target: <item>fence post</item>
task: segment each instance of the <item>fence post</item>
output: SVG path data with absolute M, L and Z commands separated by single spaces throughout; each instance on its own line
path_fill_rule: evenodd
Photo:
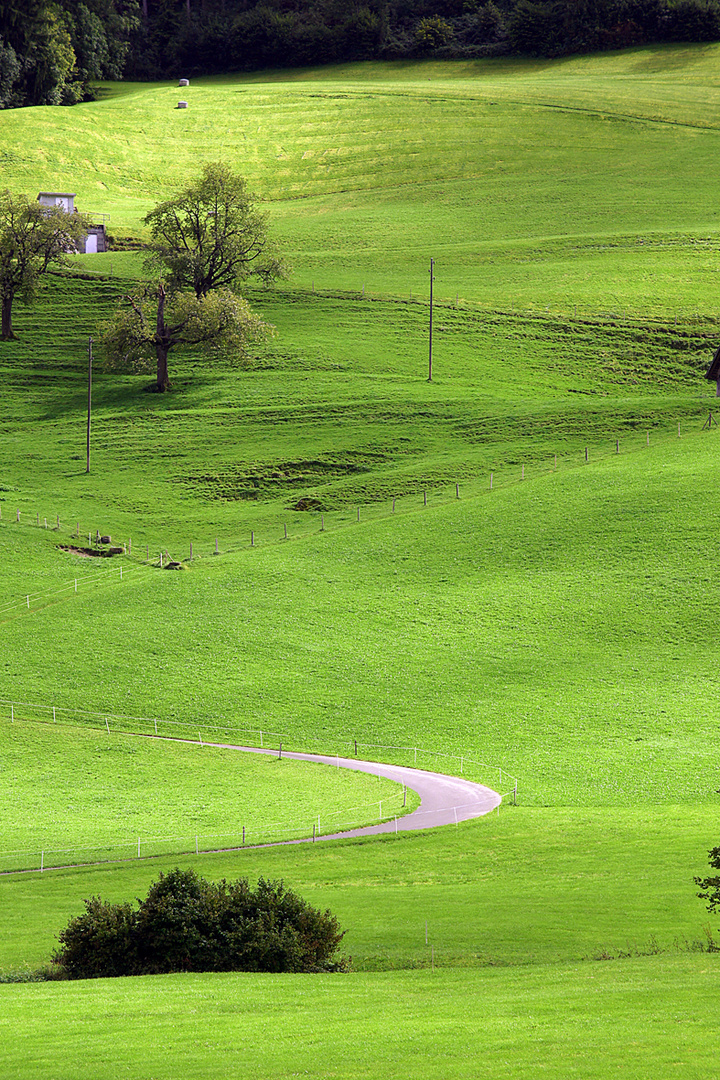
M 41 851 L 41 859 L 40 872 L 43 872 L 44 868 L 44 851 Z
M 139 837 L 138 839 L 137 856 L 138 860 L 140 857 L 140 844 L 141 842 Z
M 455 488 L 456 486 L 456 499 L 458 499 L 460 498 L 459 489 L 459 483 L 456 483 Z
M 54 706 L 52 707 L 53 713 L 53 722 L 56 723 L 56 707 Z
M 155 735 L 156 737 L 158 733 L 157 730 L 157 721 L 158 720 L 154 719 L 154 729 Z

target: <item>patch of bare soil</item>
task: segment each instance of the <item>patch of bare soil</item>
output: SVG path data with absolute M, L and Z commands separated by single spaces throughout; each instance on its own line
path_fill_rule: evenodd
M 122 549 L 115 548 L 100 550 L 93 548 L 59 544 L 59 549 L 84 557 L 92 558 L 93 557 L 110 557 L 114 554 L 120 553 Z

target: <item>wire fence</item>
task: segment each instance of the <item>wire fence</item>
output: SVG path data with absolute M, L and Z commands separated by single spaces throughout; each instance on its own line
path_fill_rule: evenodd
M 691 437 L 703 437 L 719 431 L 720 401 L 716 418 L 710 405 L 703 407 L 693 406 L 692 411 L 668 423 L 660 424 L 651 418 L 630 418 L 622 429 L 612 434 L 589 433 L 573 450 L 523 458 L 521 451 L 515 451 L 512 460 L 502 461 L 481 476 L 470 469 L 443 482 L 432 484 L 412 479 L 397 484 L 397 495 L 383 490 L 365 502 L 361 496 L 333 509 L 304 511 L 300 514 L 290 512 L 284 520 L 239 526 L 233 535 L 184 543 L 133 545 L 131 537 L 116 546 L 102 545 L 100 535 L 89 534 L 90 551 L 96 554 L 112 551 L 122 559 L 121 565 L 69 580 L 48 591 L 31 590 L 0 604 L 0 617 L 26 614 L 51 601 L 73 597 L 90 584 L 122 580 L 131 568 L 174 569 L 190 565 L 197 557 L 220 556 L 285 544 L 341 529 L 346 529 L 382 520 L 398 520 L 430 509 L 473 499 L 491 497 L 492 493 L 555 474 L 579 469 L 625 455 L 634 455 Z M 18 511 L 8 527 L 37 527 L 29 514 Z M 82 534 L 78 523 L 70 538 Z M 72 550 L 73 544 L 62 544 Z
M 193 853 L 197 855 L 297 841 L 318 840 L 323 837 L 402 817 L 404 793 L 402 789 L 395 794 L 382 799 L 339 810 L 323 810 L 315 818 L 302 820 L 288 816 L 279 820 L 255 822 L 250 827 L 239 823 L 233 831 L 162 837 L 146 835 L 120 842 L 66 847 L 53 846 L 37 849 L 0 852 L 0 873 L 34 870 L 46 870 L 81 865 L 88 865 Z
M 86 577 L 79 576 L 61 583 L 54 588 L 44 592 L 32 592 L 18 598 L 7 601 L 0 605 L 0 616 L 34 610 L 53 601 L 67 598 L 80 592 L 84 594 L 88 586 L 99 584 L 106 584 L 110 581 L 123 581 L 125 575 L 140 568 L 135 565 L 113 567 Z
M 296 736 L 255 728 L 244 728 L 226 724 L 209 724 L 202 721 L 188 722 L 94 712 L 62 706 L 36 704 L 0 698 L 0 707 L 5 723 L 28 721 L 87 728 L 121 734 L 180 740 L 214 748 L 253 747 L 276 753 L 307 753 L 333 760 L 340 768 L 344 759 L 365 760 L 457 776 L 488 787 L 516 803 L 518 779 L 503 767 L 481 762 L 470 755 L 428 750 L 421 747 L 366 743 L 356 739 Z M 226 832 L 168 837 L 142 836 L 117 843 L 67 847 L 53 845 L 20 851 L 0 851 L 0 872 L 47 869 L 177 854 L 201 853 L 314 839 L 384 822 L 395 822 L 409 811 L 405 787 L 401 784 L 395 794 L 357 806 L 322 810 L 314 820 L 300 819 L 294 814 L 274 821 L 253 822 L 251 827 L 240 823 Z M 432 827 L 445 810 L 412 811 L 427 820 L 417 827 Z

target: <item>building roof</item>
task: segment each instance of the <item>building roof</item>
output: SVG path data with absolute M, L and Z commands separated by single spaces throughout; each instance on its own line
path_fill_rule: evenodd
M 60 197 L 67 198 L 75 198 L 76 193 L 43 191 L 38 193 L 38 199 L 44 196 Z

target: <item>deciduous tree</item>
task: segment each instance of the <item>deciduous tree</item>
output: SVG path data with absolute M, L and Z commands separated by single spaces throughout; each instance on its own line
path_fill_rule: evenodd
M 26 196 L 5 191 L 0 193 L 0 266 L 1 340 L 8 340 L 14 337 L 12 326 L 12 305 L 17 294 L 29 301 L 34 297 L 40 277 L 54 264 L 62 263 L 68 253 L 73 252 L 88 230 L 88 221 L 82 214 L 66 214 L 61 208 L 41 206 L 38 202 L 30 202 Z
M 152 235 L 151 254 L 147 264 L 152 270 L 161 267 L 167 272 L 170 284 L 176 288 L 191 289 L 199 299 L 218 287 L 236 291 L 251 275 L 268 282 L 284 275 L 284 266 L 268 235 L 266 217 L 257 209 L 257 199 L 247 191 L 245 180 L 220 161 L 205 166 L 201 175 L 188 186 L 154 208 L 144 219 Z
M 163 392 L 169 388 L 168 356 L 171 350 L 179 346 L 198 346 L 203 348 L 208 356 L 224 351 L 241 352 L 246 343 L 264 336 L 272 329 L 254 314 L 246 301 L 225 288 L 199 298 L 192 294 L 168 288 L 165 283 L 159 282 L 122 297 L 115 318 L 102 329 L 102 340 L 111 368 L 127 365 L 140 370 L 146 369 L 150 361 L 156 366 L 156 391 Z
M 717 875 L 704 878 L 695 877 L 694 882 L 703 890 L 697 895 L 702 899 L 707 900 L 707 910 L 710 912 L 720 912 L 720 873 Z M 710 865 L 715 870 L 720 872 L 720 846 L 710 850 L 708 857 Z

